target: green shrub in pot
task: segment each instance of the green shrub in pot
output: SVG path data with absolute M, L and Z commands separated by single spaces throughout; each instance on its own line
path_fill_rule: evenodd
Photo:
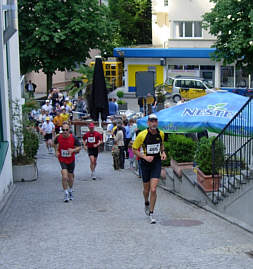
M 170 159 L 172 159 L 179 163 L 186 162 L 193 162 L 196 148 L 196 142 L 194 141 L 190 138 L 185 137 L 184 135 L 172 134 L 168 136 L 168 141 L 164 143 L 165 151 L 167 156 L 167 160 L 162 162 L 163 167 L 164 166 L 168 166 L 170 163 Z
M 170 136 L 169 135 L 170 151 L 169 149 L 170 155 L 170 157 L 179 163 L 186 162 L 193 162 L 196 148 L 196 142 L 194 141 L 190 138 L 188 138 L 183 135 L 180 135 L 174 134 Z
M 197 147 L 195 155 L 195 161 L 196 161 L 199 168 L 205 175 L 211 175 L 212 173 L 212 144 L 215 138 L 216 137 L 212 137 L 206 138 L 207 137 L 202 137 L 197 145 Z M 224 156 L 225 148 L 224 144 L 220 141 L 216 139 L 215 146 L 215 174 L 219 174 L 219 170 L 222 166 L 224 162 Z

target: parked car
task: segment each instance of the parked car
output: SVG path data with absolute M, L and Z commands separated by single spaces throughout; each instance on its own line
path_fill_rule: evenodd
M 248 96 L 249 97 L 253 96 L 253 89 L 251 88 L 223 88 L 230 92 L 244 96 Z
M 202 78 L 198 77 L 177 76 L 175 77 L 168 77 L 165 83 L 166 87 L 165 88 L 168 93 L 174 102 L 176 103 L 182 99 L 182 98 L 189 99 L 193 99 L 216 91 L 210 83 Z

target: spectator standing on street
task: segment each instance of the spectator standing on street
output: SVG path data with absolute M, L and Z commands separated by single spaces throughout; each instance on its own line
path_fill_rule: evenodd
M 129 121 L 129 125 L 131 134 L 131 139 L 133 142 L 136 138 L 136 131 L 138 130 L 136 122 L 136 120 L 131 118 Z
M 56 103 L 57 103 L 59 98 L 58 91 L 56 88 L 54 88 L 51 94 L 52 106 L 55 107 L 56 107 Z
M 153 96 L 154 100 L 152 104 L 152 113 L 158 112 L 157 111 L 157 100 L 154 94 Z
M 115 104 L 112 99 L 113 98 L 109 98 L 109 114 L 110 116 L 115 115 L 116 115 L 117 111 L 117 108 Z
M 150 218 L 150 223 L 152 224 L 156 223 L 153 213 L 155 206 L 157 196 L 156 191 L 160 176 L 161 172 L 161 160 L 166 160 L 166 155 L 164 149 L 164 133 L 158 129 L 158 117 L 154 114 L 150 114 L 148 118 L 148 129 L 140 132 L 137 137 L 133 144 L 133 150 L 136 156 L 141 159 L 141 168 L 143 183 L 143 193 L 145 205 L 145 212 Z M 141 148 L 142 146 L 143 152 L 139 151 L 140 146 Z
M 31 80 L 29 80 L 29 82 L 25 85 L 25 89 L 26 89 L 29 95 L 29 98 L 34 97 L 35 90 L 37 86 L 37 85 L 31 82 Z
M 117 145 L 120 151 L 119 155 L 120 161 L 120 169 L 124 169 L 125 156 L 124 151 L 125 147 L 124 146 L 124 134 L 122 125 L 122 121 L 118 121 L 117 124 L 117 128 L 114 133 L 114 141 L 115 145 Z
M 131 141 L 131 132 L 128 120 L 126 120 L 123 122 L 123 126 L 125 129 L 125 135 L 124 139 L 125 151 L 125 158 L 127 159 L 129 158 L 128 149 L 129 142 Z
M 89 130 L 83 137 L 84 150 L 88 150 L 88 153 L 90 160 L 91 179 L 96 180 L 95 169 L 97 164 L 98 150 L 99 145 L 103 143 L 101 134 L 94 130 L 95 126 L 93 123 L 90 123 L 89 126 Z
M 131 140 L 128 146 L 128 153 L 130 165 L 130 169 L 133 169 L 134 168 L 134 164 L 133 166 L 135 160 L 135 156 L 132 149 L 133 142 Z
M 118 105 L 117 100 L 118 99 L 114 98 L 112 100 L 114 103 L 116 107 L 116 114 L 118 114 Z
M 74 135 L 70 134 L 70 127 L 68 123 L 64 123 L 62 127 L 62 131 L 64 132 L 56 137 L 54 142 L 55 146 L 56 157 L 57 157 L 60 163 L 61 167 L 62 180 L 62 184 L 64 191 L 64 202 L 68 202 L 69 200 L 73 200 L 73 192 L 72 190 L 74 182 L 75 157 L 75 153 L 78 153 L 81 149 L 81 145 L 79 141 Z
M 62 93 L 58 93 L 58 102 L 61 107 L 63 106 L 64 102 L 65 98 L 64 100 L 64 97 Z
M 145 102 L 144 97 L 139 97 L 138 99 L 138 103 L 140 111 L 140 112 L 144 113 L 144 104 Z

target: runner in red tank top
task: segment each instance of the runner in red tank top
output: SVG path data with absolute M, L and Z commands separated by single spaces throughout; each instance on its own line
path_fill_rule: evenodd
M 70 126 L 66 123 L 64 123 L 62 127 L 62 129 L 63 133 L 56 137 L 54 142 L 56 146 L 55 148 L 56 154 L 57 157 L 60 163 L 62 170 L 61 169 L 62 179 L 62 185 L 65 193 L 64 194 L 64 202 L 68 202 L 69 200 L 73 200 L 73 196 L 72 189 L 74 181 L 75 156 L 75 153 L 78 153 L 81 149 L 81 145 L 79 141 L 76 137 L 69 133 Z
M 91 178 L 94 180 L 96 180 L 95 170 L 97 162 L 98 152 L 98 148 L 99 146 L 102 142 L 102 138 L 101 134 L 95 131 L 94 132 L 94 127 L 95 127 L 93 123 L 90 123 L 89 126 L 89 132 L 86 133 L 83 137 L 84 149 L 87 150 L 88 148 L 88 153 L 90 160 Z

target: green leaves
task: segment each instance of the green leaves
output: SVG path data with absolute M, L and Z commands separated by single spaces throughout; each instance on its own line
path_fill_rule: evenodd
M 85 62 L 89 55 L 90 49 L 95 48 L 102 48 L 104 51 L 105 44 L 111 40 L 111 34 L 112 24 L 108 18 L 109 10 L 104 6 L 100 7 L 97 0 L 68 0 L 64 1 L 52 0 L 18 0 L 19 8 L 19 25 L 20 43 L 21 71 L 23 74 L 33 70 L 38 72 L 41 68 L 45 74 L 52 74 L 57 70 L 72 69 L 76 63 Z
M 247 66 L 247 70 L 251 70 L 253 66 L 253 50 L 252 46 L 253 36 L 253 0 L 243 0 L 239 1 L 233 0 L 210 0 L 215 3 L 215 7 L 203 16 L 203 27 L 208 30 L 213 35 L 217 37 L 217 40 L 214 45 L 217 49 L 214 58 L 215 60 L 219 60 L 223 59 L 225 64 L 237 62 L 238 66 Z
M 130 0 L 126 1 L 122 0 L 109 0 L 110 14 L 111 18 L 117 23 L 118 27 L 115 28 L 117 35 L 117 41 L 119 41 L 119 46 L 129 45 L 144 44 L 148 44 L 152 43 L 152 35 L 151 24 L 152 20 L 151 11 L 151 0 Z

